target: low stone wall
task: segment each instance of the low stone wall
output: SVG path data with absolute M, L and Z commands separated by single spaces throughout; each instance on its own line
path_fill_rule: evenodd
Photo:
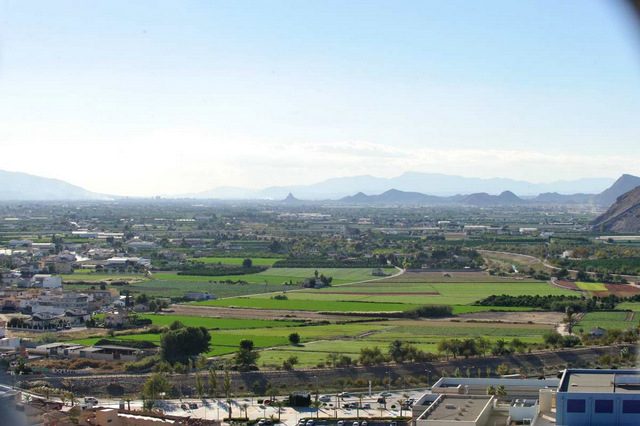
M 322 383 L 322 388 L 333 387 L 338 390 L 338 380 L 353 381 L 360 379 L 367 381 L 376 379 L 381 381 L 389 377 L 389 371 L 395 384 L 398 379 L 425 377 L 429 369 L 432 385 L 435 378 L 442 376 L 445 371 L 451 376 L 457 368 L 464 376 L 468 367 L 473 378 L 479 374 L 485 378 L 487 368 L 491 368 L 494 375 L 500 364 L 505 363 L 516 372 L 522 367 L 537 373 L 544 367 L 547 374 L 554 373 L 568 366 L 597 367 L 599 358 L 604 355 L 619 355 L 622 348 L 627 347 L 636 356 L 638 352 L 634 345 L 619 345 L 615 346 L 581 348 L 546 351 L 502 357 L 457 358 L 446 361 L 384 365 L 367 367 L 309 369 L 300 369 L 288 371 L 262 371 L 238 373 L 231 372 L 233 392 L 237 394 L 248 394 L 256 382 L 265 388 L 269 386 L 279 389 L 279 394 L 285 394 L 294 390 L 311 390 L 315 388 L 315 383 Z M 46 380 L 56 387 L 71 383 L 71 390 L 78 395 L 109 395 L 115 397 L 139 394 L 144 383 L 148 378 L 147 374 L 121 375 L 44 377 L 40 376 L 30 376 L 27 380 Z M 195 373 L 188 375 L 170 375 L 170 380 L 176 388 L 181 388 L 185 394 L 196 395 Z M 219 372 L 218 377 L 219 382 L 218 391 L 222 390 L 222 380 L 223 372 Z M 1 382 L 12 383 L 9 376 L 0 377 Z M 203 382 L 208 383 L 208 372 L 203 372 Z M 424 383 L 414 386 L 423 387 Z

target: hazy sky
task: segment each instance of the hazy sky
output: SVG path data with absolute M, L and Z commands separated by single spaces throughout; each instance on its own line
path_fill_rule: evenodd
M 42 1 L 0 0 L 0 168 L 59 178 L 95 191 L 128 195 L 149 195 L 200 191 L 220 186 L 262 187 L 279 184 L 310 183 L 331 177 L 365 174 L 389 177 L 408 171 L 428 171 L 482 177 L 507 177 L 537 181 L 640 173 L 640 43 L 629 12 L 615 0 L 457 1 L 300 1 Z

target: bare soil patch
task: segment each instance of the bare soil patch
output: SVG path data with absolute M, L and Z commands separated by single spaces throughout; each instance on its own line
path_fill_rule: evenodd
M 342 295 L 400 295 L 439 295 L 439 292 L 323 292 L 319 294 Z M 303 291 L 299 293 L 309 293 L 318 294 L 320 293 L 308 291 Z
M 208 317 L 213 317 L 247 319 L 267 319 L 272 320 L 276 319 L 289 320 L 295 319 L 304 320 L 320 320 L 333 322 L 349 320 L 349 317 L 338 315 L 330 315 L 309 311 L 278 310 L 238 308 L 209 306 L 185 305 L 171 305 L 173 315 Z
M 529 312 L 525 311 L 509 312 L 497 312 L 484 311 L 480 312 L 476 312 L 459 315 L 459 319 L 463 321 L 477 320 L 498 321 L 512 323 L 527 323 L 532 322 L 535 324 L 547 324 L 554 325 L 562 322 L 564 314 L 559 312 Z

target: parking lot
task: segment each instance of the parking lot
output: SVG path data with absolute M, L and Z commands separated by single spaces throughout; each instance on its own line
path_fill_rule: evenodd
M 245 413 L 248 418 L 257 422 L 261 419 L 265 419 L 261 426 L 268 426 L 269 421 L 277 423 L 280 417 L 280 423 L 289 426 L 357 426 L 387 426 L 392 426 L 390 422 L 368 422 L 368 418 L 393 418 L 401 415 L 400 405 L 399 401 L 418 399 L 427 389 L 409 390 L 367 394 L 319 395 L 318 401 L 323 405 L 317 410 L 312 407 L 283 407 L 279 409 L 271 404 L 258 403 L 258 399 L 263 402 L 263 398 L 235 398 L 231 404 L 232 417 L 245 417 Z M 228 416 L 228 404 L 222 400 L 188 398 L 184 399 L 156 401 L 157 406 L 168 414 L 189 416 L 206 419 L 222 419 Z M 119 407 L 122 402 L 118 400 L 100 400 L 99 406 Z M 142 407 L 142 401 L 131 401 L 131 409 L 138 409 Z M 288 401 L 288 396 L 277 396 L 275 401 Z M 410 416 L 410 409 L 402 408 L 402 416 Z M 315 400 L 314 394 L 311 401 Z

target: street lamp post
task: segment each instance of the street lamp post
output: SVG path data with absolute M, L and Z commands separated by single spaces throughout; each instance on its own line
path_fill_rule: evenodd
M 430 386 L 430 374 L 431 370 L 429 369 L 424 370 L 426 371 L 427 375 L 427 388 L 431 387 Z

